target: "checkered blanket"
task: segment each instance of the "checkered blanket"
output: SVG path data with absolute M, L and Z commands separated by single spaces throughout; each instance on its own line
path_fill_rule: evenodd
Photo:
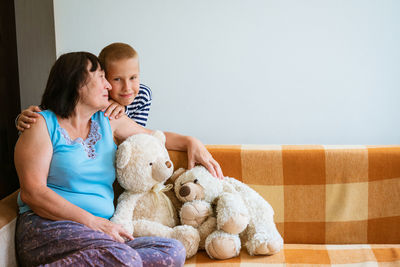
M 207 147 L 215 159 L 220 163 L 225 175 L 236 178 L 252 187 L 271 204 L 275 212 L 275 221 L 280 232 L 284 238 L 286 244 L 325 244 L 319 246 L 287 245 L 282 253 L 269 257 L 251 257 L 242 252 L 240 257 L 228 262 L 248 263 L 260 261 L 265 262 L 276 259 L 275 263 L 314 263 L 308 257 L 313 254 L 319 259 L 317 263 L 340 264 L 347 258 L 350 263 L 354 257 L 354 262 L 396 262 L 400 264 L 400 245 L 392 246 L 365 245 L 361 246 L 330 246 L 326 244 L 400 244 L 400 146 L 329 146 L 309 145 L 305 146 L 279 145 L 211 145 Z M 187 167 L 186 153 L 171 151 L 170 155 L 176 167 Z M 207 266 L 214 261 L 208 260 L 206 254 L 199 253 L 193 261 L 198 263 L 207 262 Z M 303 249 L 308 252 L 304 257 Z
M 210 259 L 204 251 L 199 252 L 192 258 L 186 261 L 185 266 L 205 266 L 209 267 L 218 266 L 240 267 L 275 266 L 334 266 L 349 267 L 364 266 L 371 267 L 400 266 L 400 245 L 317 245 L 285 244 L 283 250 L 279 253 L 275 255 L 262 257 L 258 256 L 251 256 L 244 250 L 241 251 L 240 256 L 232 259 L 219 261 Z

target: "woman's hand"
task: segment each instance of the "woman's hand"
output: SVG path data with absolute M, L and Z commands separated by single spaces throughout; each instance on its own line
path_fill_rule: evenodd
M 89 227 L 94 230 L 100 231 L 110 236 L 115 240 L 119 242 L 124 243 L 125 241 L 124 237 L 125 238 L 129 240 L 133 240 L 135 238 L 129 233 L 119 224 L 114 223 L 104 218 L 94 216 L 88 226 Z
M 120 117 L 124 114 L 125 114 L 125 106 L 121 105 L 117 102 L 111 99 L 109 99 L 109 102 L 110 104 L 106 109 L 102 110 L 105 111 L 105 114 L 104 114 L 107 118 L 108 116 L 110 120 L 115 119 L 113 118 L 117 119 Z
M 187 149 L 188 159 L 188 169 L 192 169 L 196 164 L 197 163 L 203 165 L 213 176 L 221 179 L 223 178 L 223 174 L 219 164 L 216 160 L 214 160 L 212 156 L 208 151 L 204 145 L 197 139 L 193 137 L 189 137 L 189 141 Z
M 37 112 L 39 112 L 42 110 L 37 106 L 30 106 L 30 107 L 22 111 L 21 114 L 18 115 L 16 123 L 16 127 L 18 131 L 22 132 L 26 129 L 29 129 L 31 125 L 31 124 L 35 123 L 37 118 L 40 116 Z

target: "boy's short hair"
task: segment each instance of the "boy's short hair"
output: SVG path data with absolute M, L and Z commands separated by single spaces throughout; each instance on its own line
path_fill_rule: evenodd
M 111 44 L 107 46 L 102 49 L 99 55 L 99 60 L 103 67 L 107 70 L 107 64 L 111 62 L 123 59 L 127 59 L 134 58 L 138 57 L 136 50 L 129 45 L 128 44 L 116 42 Z

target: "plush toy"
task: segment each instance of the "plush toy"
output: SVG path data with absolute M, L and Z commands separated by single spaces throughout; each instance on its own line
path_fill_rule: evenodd
M 174 179 L 174 187 L 177 198 L 184 203 L 180 211 L 181 224 L 190 225 L 198 228 L 200 236 L 200 248 L 205 248 L 210 257 L 216 259 L 226 259 L 234 257 L 239 254 L 241 247 L 241 243 L 245 244 L 247 250 L 250 255 L 270 255 L 279 252 L 283 246 L 283 240 L 279 233 L 273 220 L 274 213 L 272 207 L 256 192 L 248 186 L 233 178 L 226 177 L 221 180 L 212 176 L 203 166 L 197 166 L 190 170 L 178 169 L 171 178 Z
M 170 184 L 167 188 L 163 183 L 173 174 L 173 166 L 165 146 L 165 137 L 162 132 L 156 131 L 153 135 L 143 134 L 134 135 L 126 139 L 118 148 L 116 155 L 116 160 L 117 178 L 119 183 L 125 190 L 118 199 L 118 203 L 114 215 L 110 221 L 120 224 L 129 232 L 136 236 L 157 236 L 177 239 L 183 244 L 186 250 L 187 259 L 192 256 L 197 252 L 200 238 L 198 230 L 189 225 L 181 226 L 177 226 L 178 221 L 177 212 L 170 200 L 164 193 L 173 187 Z

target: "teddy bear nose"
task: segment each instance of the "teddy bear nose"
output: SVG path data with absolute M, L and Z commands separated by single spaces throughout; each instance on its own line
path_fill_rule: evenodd
M 172 165 L 170 161 L 166 161 L 165 163 L 168 169 L 169 168 L 172 166 Z
M 185 197 L 189 195 L 190 193 L 190 187 L 186 186 L 184 186 L 179 190 L 179 194 L 181 197 Z

